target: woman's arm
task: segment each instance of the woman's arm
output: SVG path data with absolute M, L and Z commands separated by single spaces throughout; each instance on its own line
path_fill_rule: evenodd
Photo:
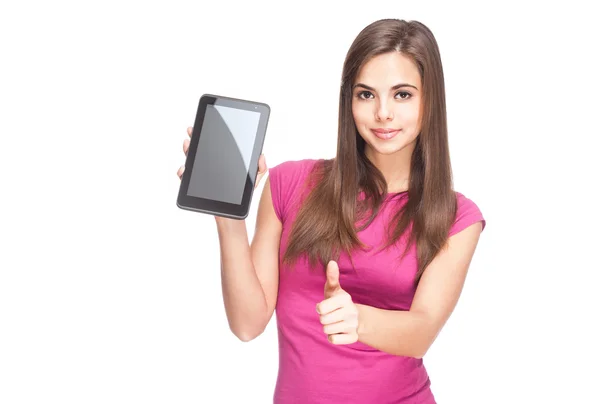
M 424 271 L 409 311 L 386 310 L 364 305 L 356 304 L 358 311 L 358 341 L 382 351 L 397 355 L 422 358 L 434 341 L 456 306 L 466 278 L 467 272 L 476 248 L 482 229 L 481 221 L 448 238 L 447 248 L 441 251 Z
M 216 217 L 220 245 L 222 289 L 225 308 L 230 328 L 241 341 L 249 341 L 262 334 L 273 314 L 277 300 L 279 276 L 279 250 L 282 225 L 275 213 L 272 202 L 269 177 L 267 179 L 260 199 L 254 236 L 250 246 L 245 221 Z

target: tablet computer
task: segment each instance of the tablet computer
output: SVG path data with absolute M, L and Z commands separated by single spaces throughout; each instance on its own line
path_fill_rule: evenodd
M 258 160 L 262 152 L 271 107 L 264 103 L 208 94 L 204 94 L 200 98 L 177 200 L 177 206 L 182 209 L 241 220 L 248 216 L 258 170 Z

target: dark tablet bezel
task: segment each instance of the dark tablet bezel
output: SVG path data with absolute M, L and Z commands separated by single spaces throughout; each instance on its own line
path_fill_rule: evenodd
M 262 152 L 270 113 L 270 107 L 264 103 L 210 94 L 204 94 L 200 98 L 185 165 L 185 169 L 181 181 L 177 202 L 177 206 L 182 209 L 224 217 L 243 220 L 248 216 L 250 206 L 254 190 L 258 167 L 258 160 Z M 250 167 L 247 177 L 241 204 L 235 204 L 187 195 L 190 179 L 205 116 L 208 105 L 218 105 L 247 111 L 260 112 L 260 117 L 250 162 Z

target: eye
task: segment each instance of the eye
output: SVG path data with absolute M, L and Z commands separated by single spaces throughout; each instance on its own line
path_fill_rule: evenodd
M 404 100 L 408 99 L 412 97 L 412 94 L 408 92 L 403 91 L 399 91 L 401 92 L 396 93 L 396 98 L 404 99 Z
M 369 91 L 362 91 L 356 94 L 359 99 L 367 100 L 365 99 L 370 99 L 375 96 Z

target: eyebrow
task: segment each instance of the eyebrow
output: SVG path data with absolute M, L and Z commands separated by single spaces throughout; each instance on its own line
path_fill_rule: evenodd
M 407 83 L 401 83 L 394 85 L 391 90 L 395 90 L 404 87 L 410 87 L 416 89 L 414 90 L 418 90 L 419 89 L 415 86 Z M 354 89 L 358 87 L 361 87 L 371 91 L 375 91 L 375 89 L 362 83 L 358 83 L 353 86 L 353 90 Z

